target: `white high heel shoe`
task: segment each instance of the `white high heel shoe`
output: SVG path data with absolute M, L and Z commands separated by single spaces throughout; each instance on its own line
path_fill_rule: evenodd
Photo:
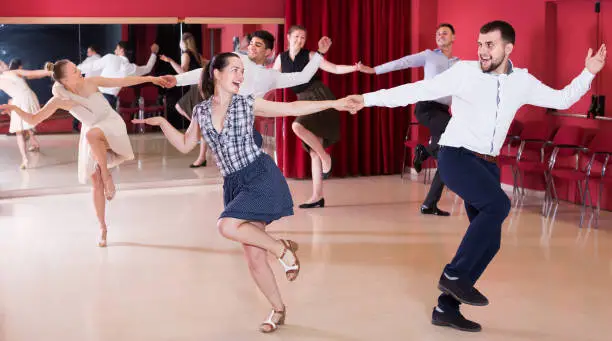
M 298 277 L 300 269 L 300 262 L 296 254 L 297 250 L 298 250 L 299 246 L 296 242 L 289 240 L 284 240 L 280 239 L 281 243 L 283 243 L 284 247 L 285 247 L 282 254 L 278 259 L 284 269 L 286 276 L 289 281 L 294 281 Z M 287 251 L 291 252 L 296 262 L 292 265 L 288 265 L 283 259 Z
M 272 311 L 266 321 L 261 324 L 259 330 L 263 333 L 270 333 L 276 331 L 281 324 L 282 326 L 285 322 L 286 312 L 286 307 L 281 311 L 272 310 Z M 274 318 L 275 316 L 279 316 L 275 319 Z
M 107 227 L 102 230 L 101 228 L 100 234 L 97 245 L 102 248 L 107 246 L 107 228 L 109 227 Z

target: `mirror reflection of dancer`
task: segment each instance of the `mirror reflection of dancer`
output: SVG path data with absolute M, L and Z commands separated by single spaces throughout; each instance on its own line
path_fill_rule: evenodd
M 11 104 L 23 110 L 30 112 L 37 112 L 40 108 L 39 102 L 36 95 L 27 84 L 26 79 L 38 79 L 50 76 L 48 71 L 42 70 L 24 70 L 21 60 L 17 59 L 12 59 L 8 66 L 1 66 L 6 70 L 0 73 L 0 90 L 4 91 L 11 99 Z M 37 153 L 40 149 L 40 144 L 34 134 L 35 125 L 30 124 L 22 119 L 15 111 L 10 114 L 10 120 L 9 133 L 16 133 L 17 145 L 22 157 L 21 169 L 29 168 L 28 151 Z M 30 148 L 26 146 L 28 139 L 30 143 Z
M 511 25 L 502 21 L 493 21 L 482 26 L 478 40 L 479 61 L 461 61 L 448 70 L 431 79 L 371 93 L 349 97 L 358 106 L 378 106 L 393 107 L 404 106 L 420 101 L 452 96 L 452 117 L 440 141 L 439 168 L 442 179 L 449 188 L 463 199 L 470 224 L 453 259 L 445 266 L 437 286 L 442 292 L 432 313 L 432 324 L 440 326 L 448 326 L 464 331 L 479 332 L 482 325 L 464 318 L 458 309 L 461 303 L 479 306 L 487 305 L 490 301 L 474 286 L 501 247 L 502 226 L 511 208 L 510 200 L 501 187 L 497 158 L 517 109 L 526 104 L 561 110 L 567 109 L 575 103 L 588 91 L 595 76 L 604 66 L 607 52 L 604 44 L 594 56 L 592 49 L 588 50 L 584 69 L 571 83 L 561 90 L 552 89 L 541 82 L 525 70 L 514 67 L 509 58 L 515 44 L 515 31 Z
M 117 44 L 113 54 L 107 54 L 100 59 L 85 63 L 81 63 L 78 67 L 83 73 L 87 74 L 98 71 L 101 77 L 112 78 L 120 78 L 130 76 L 141 76 L 150 73 L 156 62 L 159 49 L 157 44 L 151 44 L 151 54 L 146 65 L 140 66 L 129 62 L 127 55 L 128 45 L 126 41 L 121 41 Z M 118 97 L 117 96 L 122 87 L 101 87 L 100 91 L 110 104 L 113 109 L 116 109 Z
M 82 123 L 79 149 L 78 170 L 79 180 L 82 184 L 87 182 L 87 176 L 91 177 L 93 192 L 93 200 L 100 227 L 100 235 L 98 243 L 99 247 L 106 247 L 107 227 L 105 219 L 105 199 L 110 201 L 115 195 L 115 187 L 110 170 L 125 161 L 133 159 L 133 152 L 124 121 L 103 96 L 97 87 L 117 87 L 130 86 L 150 82 L 163 86 L 167 85 L 164 79 L 152 77 L 137 77 L 115 78 L 93 77 L 84 78 L 76 65 L 68 60 L 61 60 L 55 63 L 46 63 L 45 68 L 56 82 L 53 89 L 54 95 L 39 112 L 29 113 L 14 105 L 0 105 L 3 115 L 13 111 L 29 124 L 35 125 L 50 117 L 56 110 L 61 109 L 68 111 Z
M 181 63 L 180 65 L 171 58 L 164 55 L 159 56 L 161 60 L 170 63 L 177 74 L 180 74 L 197 69 L 201 69 L 208 61 L 198 51 L 195 39 L 191 33 L 185 32 L 182 36 L 179 46 L 181 53 Z M 203 99 L 199 95 L 200 92 L 197 86 L 191 86 L 177 102 L 175 108 L 179 114 L 190 120 L 192 111 L 196 104 L 200 103 Z M 188 167 L 193 168 L 206 167 L 206 162 L 207 146 L 203 139 L 200 143 L 200 150 L 197 159 Z
M 254 140 L 254 115 L 270 117 L 305 115 L 327 109 L 350 110 L 346 100 L 298 102 L 288 103 L 268 101 L 248 95 L 238 94 L 244 80 L 244 66 L 240 57 L 233 53 L 223 53 L 212 58 L 202 75 L 201 87 L 205 101 L 195 107 L 192 121 L 185 134 L 177 131 L 163 116 L 131 121 L 136 124 L 144 123 L 160 127 L 170 143 L 185 154 L 195 147 L 201 136 L 205 138 L 215 156 L 217 164 L 224 178 L 223 192 L 224 200 L 224 210 L 216 223 L 219 231 L 225 238 L 242 243 L 252 277 L 273 308 L 267 320 L 261 324 L 260 331 L 266 333 L 272 332 L 285 322 L 286 309 L 281 297 L 276 281 L 267 259 L 268 253 L 273 254 L 281 263 L 289 281 L 296 280 L 300 270 L 300 263 L 296 255 L 297 243 L 287 240 L 275 239 L 265 231 L 267 225 L 283 217 L 293 215 L 293 202 L 286 180 L 272 159 Z

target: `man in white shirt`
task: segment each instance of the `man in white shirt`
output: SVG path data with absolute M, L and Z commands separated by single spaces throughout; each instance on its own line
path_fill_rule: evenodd
M 94 63 L 93 62 L 101 59 L 102 58 L 99 53 L 98 54 L 99 48 L 95 45 L 90 45 L 87 49 L 87 57 L 81 64 L 81 65 L 85 64 Z M 89 77 L 100 76 L 102 72 L 101 68 L 100 70 L 90 70 L 89 72 L 85 73 L 85 77 Z
M 115 78 L 120 78 L 130 76 L 141 76 L 150 73 L 157 60 L 157 54 L 160 47 L 156 44 L 151 44 L 151 54 L 146 66 L 138 66 L 129 62 L 126 53 L 128 45 L 126 41 L 120 41 L 117 45 L 114 54 L 108 54 L 100 59 L 78 65 L 81 72 L 87 74 L 98 71 L 102 77 Z M 117 95 L 121 89 L 120 87 L 109 88 L 101 87 L 100 90 L 114 109 L 117 103 Z
M 366 94 L 351 96 L 358 106 L 381 106 L 392 107 L 403 106 L 419 101 L 452 96 L 452 117 L 439 143 L 441 147 L 438 155 L 440 175 L 447 186 L 464 199 L 470 224 L 454 258 L 445 268 L 437 286 L 443 292 L 432 314 L 432 323 L 441 326 L 450 326 L 460 330 L 476 332 L 482 330 L 479 324 L 465 319 L 459 311 L 460 303 L 482 306 L 488 304 L 488 299 L 473 286 L 501 247 L 501 227 L 511 208 L 510 200 L 501 188 L 499 170 L 496 161 L 510 125 L 518 109 L 526 104 L 562 110 L 569 108 L 587 92 L 594 77 L 605 66 L 606 48 L 603 44 L 596 54 L 589 48 L 583 71 L 567 86 L 561 90 L 552 89 L 542 83 L 524 69 L 514 68 L 508 57 L 514 48 L 515 32 L 511 25 L 502 21 L 494 21 L 483 25 L 478 40 L 479 61 L 460 61 L 451 68 L 432 79 Z
M 301 72 L 287 73 L 282 73 L 276 70 L 270 68 L 266 68 L 265 63 L 272 54 L 275 40 L 274 36 L 268 31 L 261 30 L 253 33 L 248 48 L 248 55 L 238 54 L 244 65 L 244 80 L 241 85 L 239 93 L 242 95 L 252 95 L 257 98 L 263 98 L 265 94 L 271 90 L 291 87 L 309 82 L 318 70 L 320 64 L 323 59 L 323 55 L 328 51 L 331 45 L 331 40 L 327 37 L 322 37 L 318 43 L 319 48 L 308 64 Z M 182 86 L 198 84 L 201 78 L 202 68 L 200 68 L 174 76 L 163 76 L 171 85 Z M 255 140 L 258 145 L 262 145 L 262 136 L 255 130 Z
M 394 71 L 417 67 L 424 67 L 424 79 L 430 79 L 447 70 L 460 59 L 452 56 L 452 50 L 455 37 L 455 31 L 453 25 L 446 23 L 441 23 L 436 30 L 436 42 L 439 48 L 435 50 L 426 50 L 416 54 L 406 56 L 396 60 L 372 68 L 361 64 L 358 65 L 361 72 L 378 75 Z M 413 162 L 414 167 L 417 172 L 421 172 L 422 164 L 429 156 L 436 157 L 439 149 L 438 142 L 450 119 L 449 106 L 451 102 L 451 97 L 445 97 L 429 101 L 421 101 L 416 104 L 415 115 L 419 123 L 429 128 L 431 137 L 429 146 L 417 145 Z M 420 209 L 420 213 L 441 216 L 448 216 L 451 214 L 439 209 L 437 205 L 443 193 L 444 184 L 440 178 L 438 170 L 436 172 L 428 193 Z

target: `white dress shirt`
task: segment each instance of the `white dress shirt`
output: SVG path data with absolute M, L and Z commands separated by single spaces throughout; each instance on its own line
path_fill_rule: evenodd
M 82 63 L 77 66 L 83 73 L 82 66 L 86 64 L 93 63 L 93 62 L 101 59 L 100 55 L 96 53 L 96 54 L 93 55 L 86 58 Z M 89 77 L 100 76 L 102 72 L 101 68 L 100 70 L 90 70 L 89 72 L 85 73 L 85 77 Z
M 377 75 L 394 71 L 417 67 L 424 67 L 424 80 L 430 79 L 447 70 L 456 63 L 460 59 L 457 57 L 448 58 L 440 49 L 432 50 L 429 49 L 416 54 L 409 55 L 393 61 L 377 66 L 374 68 Z M 445 105 L 450 105 L 451 101 L 451 97 L 443 97 L 445 98 L 436 99 L 435 101 Z
M 561 90 L 555 90 L 545 85 L 533 76 L 525 69 L 513 68 L 509 61 L 509 73 L 499 75 L 482 72 L 478 61 L 460 61 L 447 71 L 431 79 L 403 85 L 390 89 L 364 94 L 365 106 L 377 106 L 392 107 L 405 106 L 419 101 L 430 100 L 446 96 L 452 96 L 452 117 L 438 144 L 445 146 L 461 147 L 483 154 L 497 156 L 502 146 L 511 123 L 518 109 L 525 104 L 562 110 L 568 108 L 580 99 L 589 89 L 594 76 L 586 68 L 567 86 Z
M 256 98 L 262 98 L 269 90 L 291 87 L 309 82 L 318 70 L 320 64 L 323 59 L 319 53 L 315 53 L 306 66 L 301 72 L 285 73 L 256 64 L 245 55 L 239 55 L 244 65 L 244 81 L 240 87 L 239 94 L 245 96 L 252 95 Z M 183 86 L 197 84 L 199 83 L 203 68 L 199 68 L 182 74 L 176 75 L 177 86 Z
M 119 78 L 130 76 L 141 76 L 150 73 L 156 61 L 156 55 L 152 53 L 146 65 L 144 66 L 138 66 L 132 63 L 124 56 L 120 56 L 113 54 L 108 54 L 101 58 L 90 63 L 83 63 L 77 67 L 84 73 L 87 74 L 93 71 L 101 71 L 100 77 Z M 109 88 L 101 87 L 98 89 L 103 93 L 115 96 L 118 94 L 121 88 L 119 87 Z

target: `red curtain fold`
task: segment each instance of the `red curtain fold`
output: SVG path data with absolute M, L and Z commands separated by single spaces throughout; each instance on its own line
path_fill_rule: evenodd
M 279 32 L 277 49 L 282 52 L 287 48 L 286 33 L 291 24 L 304 25 L 308 31 L 306 48 L 316 51 L 319 38 L 324 35 L 332 39 L 332 46 L 325 58 L 333 63 L 350 65 L 360 61 L 367 65 L 374 66 L 399 58 L 410 53 L 410 1 L 400 0 L 295 0 L 286 0 L 284 32 Z M 382 108 L 367 108 L 354 115 L 342 112 L 341 123 L 341 141 L 329 148 L 333 159 L 333 175 L 337 177 L 367 175 L 391 174 L 400 172 L 403 150 L 403 141 L 410 118 L 408 107 L 394 109 Z M 276 118 L 276 139 L 278 164 L 286 177 L 305 178 L 310 176 L 310 158 L 291 129 L 294 117 Z M 401 71 L 378 76 L 357 73 L 338 75 L 321 72 L 321 78 L 338 98 L 351 94 L 364 93 L 407 83 L 410 79 L 410 71 Z M 296 99 L 291 90 L 277 90 L 277 98 L 292 101 Z

